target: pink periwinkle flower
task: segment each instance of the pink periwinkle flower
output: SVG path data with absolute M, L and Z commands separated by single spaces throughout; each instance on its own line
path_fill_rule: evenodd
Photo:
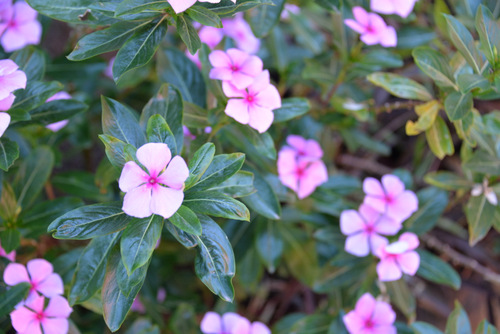
M 408 17 L 410 13 L 411 13 L 413 9 L 415 4 L 418 0 L 371 0 L 371 10 L 379 13 L 386 14 L 396 14 L 404 18 Z
M 199 31 L 198 35 L 199 35 L 201 42 L 207 44 L 209 48 L 213 49 L 221 42 L 224 36 L 223 30 L 221 28 L 217 28 L 208 26 L 203 26 Z M 199 50 L 193 55 L 186 49 L 185 55 L 192 61 L 201 69 L 201 62 L 199 58 Z
M 60 296 L 56 296 L 50 299 L 46 308 L 45 305 L 45 299 L 42 295 L 26 302 L 23 306 L 17 308 L 10 314 L 13 327 L 20 334 L 42 334 L 42 327 L 44 334 L 63 334 L 68 332 L 69 326 L 68 318 L 72 312 L 72 309 L 69 305 L 66 299 Z
M 31 284 L 31 288 L 27 300 L 30 301 L 38 297 L 37 291 L 38 292 L 47 297 L 51 298 L 63 294 L 64 290 L 62 279 L 58 274 L 53 272 L 53 267 L 51 263 L 43 259 L 32 259 L 27 264 L 27 269 L 23 264 L 13 263 L 8 264 L 4 272 L 3 277 L 5 283 L 10 286 L 13 286 L 23 282 L 27 282 Z
M 183 125 L 183 134 L 185 138 L 192 140 L 196 139 L 196 136 L 192 134 L 187 126 Z
M 296 15 L 300 14 L 300 9 L 297 5 L 289 4 L 285 4 L 284 9 L 281 14 L 281 17 L 279 17 L 283 20 L 288 20 L 290 17 L 290 13 L 294 15 Z
M 384 47 L 395 47 L 397 44 L 397 36 L 394 27 L 388 26 L 380 16 L 374 13 L 368 13 L 361 7 L 358 6 L 353 8 L 353 13 L 355 20 L 351 19 L 345 19 L 344 23 L 352 29 L 361 34 L 361 41 L 368 45 L 380 44 Z
M 0 60 L 0 111 L 5 111 L 9 110 L 14 102 L 15 98 L 13 92 L 17 90 L 26 88 L 27 79 L 26 75 L 22 70 L 18 70 L 19 66 L 9 59 Z M 1 132 L 2 135 L 5 130 L 10 122 L 10 117 L 4 115 L 0 121 L 0 127 L 2 128 L 6 127 Z M 8 122 L 6 121 L 8 117 Z
M 419 244 L 419 239 L 414 233 L 406 232 L 401 235 L 398 241 L 388 245 L 387 244 L 379 248 L 375 251 L 375 255 L 381 259 L 377 266 L 377 271 L 380 281 L 390 281 L 399 280 L 402 276 L 402 272 L 412 276 L 417 272 L 420 264 L 420 259 L 419 255 L 415 250 Z
M 382 182 L 370 177 L 365 179 L 363 183 L 363 189 L 366 195 L 363 203 L 370 206 L 378 212 L 384 213 L 391 218 L 397 221 L 402 222 L 410 217 L 414 212 L 418 210 L 418 199 L 414 192 L 405 189 L 404 183 L 396 176 L 388 174 L 382 177 Z
M 72 99 L 71 95 L 64 91 L 62 91 L 55 94 L 51 97 L 46 100 L 46 102 L 49 102 L 57 100 L 65 100 Z M 54 132 L 57 132 L 68 124 L 69 120 L 63 120 L 61 121 L 49 124 L 45 127 Z
M 223 19 L 223 30 L 225 35 L 231 38 L 236 42 L 237 48 L 241 50 L 250 54 L 254 54 L 257 53 L 260 47 L 260 40 L 253 33 L 249 24 L 245 20 L 242 13 L 237 13 L 234 18 L 230 19 Z
M 171 152 L 167 145 L 163 143 L 149 143 L 142 146 L 137 150 L 136 155 L 138 160 L 145 168 L 147 172 L 142 169 L 136 162 L 132 161 L 127 162 L 122 171 L 119 181 L 119 187 L 125 194 L 123 205 L 123 210 L 127 215 L 140 218 L 148 217 L 154 214 L 160 215 L 166 219 L 171 217 L 179 208 L 182 204 L 184 197 L 184 183 L 189 175 L 189 170 L 184 159 L 180 156 L 171 157 Z
M 6 258 L 11 261 L 14 262 L 16 257 L 16 253 L 15 251 L 11 251 L 11 252 L 7 254 L 5 250 L 2 247 L 0 242 L 0 257 L 2 257 Z M 2 114 L 1 112 L 0 114 Z
M 11 52 L 22 48 L 27 45 L 35 44 L 39 44 L 41 38 L 42 28 L 40 22 L 37 21 L 37 11 L 33 10 L 25 1 L 16 1 L 13 5 L 11 0 L 7 0 L 7 4 L 0 12 L 0 43 L 6 52 Z
M 280 151 L 278 155 L 277 167 L 280 180 L 284 185 L 296 192 L 299 199 L 305 198 L 314 192 L 317 187 L 327 181 L 328 175 L 326 166 L 321 159 L 323 152 L 321 148 L 317 142 L 311 139 L 307 140 L 299 136 L 291 135 L 287 139 L 287 143 L 291 146 L 284 146 Z
M 186 10 L 195 4 L 197 0 L 171 0 L 167 0 L 177 14 Z M 222 0 L 198 0 L 200 2 L 218 3 Z M 232 0 L 233 3 L 236 3 L 236 0 Z
M 225 52 L 218 50 L 212 52 L 209 56 L 210 63 L 213 67 L 208 75 L 212 79 L 227 81 L 240 90 L 247 88 L 254 81 L 255 77 L 262 73 L 263 69 L 263 62 L 259 57 L 251 55 L 238 49 L 229 49 Z
M 271 334 L 271 332 L 267 326 L 260 322 L 254 322 L 252 323 L 247 319 L 235 313 L 228 312 L 221 317 L 220 315 L 214 312 L 207 312 L 201 322 L 201 331 L 205 334 Z
M 113 80 L 113 73 L 112 71 L 115 59 L 117 58 L 115 57 L 114 57 L 110 59 L 106 68 L 104 71 L 104 75 L 109 78 Z
M 240 123 L 247 124 L 261 133 L 265 132 L 271 125 L 274 119 L 274 115 L 273 110 L 281 107 L 281 98 L 279 93 L 275 86 L 270 83 L 270 79 L 269 72 L 266 70 L 261 72 L 246 89 L 238 89 L 229 82 L 224 81 L 222 87 L 226 96 L 230 98 L 225 109 L 225 113 Z
M 377 301 L 370 293 L 365 293 L 357 302 L 354 310 L 345 315 L 343 319 L 345 325 L 350 334 L 396 334 L 397 332 L 394 323 L 396 318 L 396 314 L 388 303 L 381 301 Z
M 366 256 L 371 252 L 373 253 L 380 247 L 387 244 L 387 239 L 380 235 L 395 235 L 402 227 L 401 223 L 392 219 L 386 215 L 365 204 L 361 204 L 359 211 L 353 210 L 346 210 L 341 213 L 340 220 L 340 227 L 343 234 L 348 236 L 345 245 L 345 250 L 349 253 L 361 257 Z

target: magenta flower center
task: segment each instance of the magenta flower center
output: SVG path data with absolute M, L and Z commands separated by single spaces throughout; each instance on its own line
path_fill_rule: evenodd
M 365 329 L 373 329 L 375 326 L 375 324 L 371 318 L 366 320 L 364 325 Z
M 235 72 L 239 71 L 239 67 L 238 66 L 233 64 L 231 67 L 231 69 L 234 73 Z
M 370 234 L 374 233 L 375 229 L 376 228 L 372 225 L 367 224 L 365 228 L 365 232 L 368 234 Z
M 42 312 L 44 311 L 37 313 L 36 315 L 36 319 L 40 321 L 42 321 L 45 317 L 44 313 Z
M 148 181 L 148 183 L 152 186 L 157 184 L 157 178 L 152 176 L 151 175 Z
M 385 197 L 385 200 L 388 204 L 392 204 L 394 201 L 395 200 L 393 196 L 389 194 L 388 193 Z
M 245 99 L 249 104 L 251 104 L 255 101 L 255 97 L 254 95 L 248 94 Z

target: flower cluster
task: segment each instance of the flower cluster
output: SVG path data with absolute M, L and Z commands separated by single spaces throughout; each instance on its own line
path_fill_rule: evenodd
M 350 253 L 357 256 L 366 256 L 371 253 L 380 258 L 380 262 L 377 267 L 377 271 L 380 281 L 390 281 L 400 279 L 403 272 L 411 275 L 415 274 L 419 266 L 419 255 L 414 251 L 418 246 L 418 238 L 412 233 L 403 233 L 398 242 L 391 244 L 385 236 L 394 236 L 403 228 L 403 222 L 411 216 L 418 208 L 418 199 L 412 191 L 406 190 L 402 181 L 394 175 L 384 175 L 381 182 L 373 178 L 366 178 L 363 183 L 363 189 L 366 195 L 362 204 L 358 210 L 346 210 L 341 213 L 340 222 L 341 232 L 347 236 L 345 250 Z
M 267 326 L 260 322 L 254 322 L 252 323 L 247 319 L 235 313 L 229 312 L 224 314 L 222 317 L 218 314 L 214 312 L 207 312 L 201 322 L 201 331 L 205 334 L 271 334 L 270 330 Z
M 148 217 L 154 214 L 160 215 L 166 219 L 170 218 L 181 206 L 184 198 L 184 183 L 189 175 L 189 170 L 186 163 L 181 156 L 176 156 L 172 158 L 171 152 L 167 144 L 161 143 L 149 143 L 140 147 L 136 152 L 137 160 L 143 166 L 139 166 L 135 161 L 130 161 L 126 163 L 122 171 L 119 181 L 119 186 L 122 191 L 126 193 L 123 202 L 123 210 L 127 215 L 140 218 Z
M 302 199 L 312 194 L 317 187 L 327 181 L 328 175 L 326 166 L 322 160 L 323 152 L 318 142 L 312 139 L 307 140 L 302 137 L 295 135 L 289 135 L 286 141 L 289 146 L 284 146 L 279 152 L 277 164 L 280 181 L 286 186 L 296 192 L 299 199 Z
M 354 309 L 343 317 L 343 320 L 346 327 L 350 334 L 396 334 L 397 332 L 395 327 L 393 324 L 396 318 L 396 314 L 388 303 L 381 301 L 377 301 L 370 293 L 365 293 L 357 302 Z
M 24 1 L 18 1 L 13 4 L 11 0 L 2 0 L 0 7 L 0 43 L 6 52 L 12 52 L 23 48 L 24 46 L 34 44 L 39 44 L 41 38 L 42 30 L 41 24 L 37 20 L 37 12 L 33 9 Z
M 26 266 L 16 263 L 10 263 L 6 268 L 3 275 L 4 282 L 8 285 L 13 286 L 24 282 L 29 283 L 31 287 L 28 296 L 25 301 L 16 306 L 15 310 L 10 315 L 14 329 L 19 333 L 33 334 L 40 333 L 49 334 L 67 333 L 69 326 L 68 318 L 72 311 L 72 309 L 65 298 L 61 296 L 64 292 L 64 288 L 62 280 L 60 276 L 53 272 L 52 264 L 43 259 L 33 259 L 28 262 Z M 49 298 L 48 305 L 45 307 L 45 297 Z
M 14 91 L 26 88 L 27 79 L 26 74 L 22 71 L 17 69 L 20 67 L 10 59 L 3 60 L 0 60 L 0 111 L 6 111 L 10 109 L 15 99 Z M 0 112 L 0 137 L 2 136 L 10 123 L 11 118 L 9 114 L 4 112 Z

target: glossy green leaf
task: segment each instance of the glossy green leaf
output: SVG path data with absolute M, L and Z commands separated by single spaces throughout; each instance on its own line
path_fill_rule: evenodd
M 465 207 L 465 211 L 469 228 L 469 244 L 473 246 L 483 239 L 489 231 L 495 220 L 496 208 L 497 207 L 488 202 L 487 198 L 483 194 L 480 196 L 472 196 Z
M 189 189 L 189 193 L 202 191 L 203 190 L 209 189 L 214 186 L 218 185 L 228 179 L 241 169 L 245 159 L 245 155 L 241 153 L 234 153 L 232 154 L 223 154 L 215 156 L 212 161 L 199 180 Z M 208 158 L 211 155 L 207 155 Z
M 0 138 L 0 169 L 7 171 L 13 164 L 19 156 L 19 148 L 17 143 L 12 141 L 5 137 Z
M 197 246 L 198 242 L 196 236 L 192 234 L 190 234 L 178 228 L 167 220 L 165 222 L 165 226 L 175 239 L 185 247 L 189 249 Z
M 143 132 L 139 125 L 138 119 L 135 112 L 126 106 L 112 99 L 103 96 L 101 100 L 102 104 L 102 125 L 104 134 L 114 137 L 137 148 L 145 144 L 146 140 Z
M 333 320 L 331 316 L 323 314 L 312 314 L 314 315 L 309 315 L 303 318 L 293 325 L 289 333 L 291 334 L 314 333 L 327 333 L 331 322 Z
M 443 87 L 451 87 L 458 91 L 458 88 L 453 77 L 453 74 L 448 60 L 440 53 L 429 47 L 419 47 L 414 49 L 412 53 L 415 62 L 420 69 L 439 85 Z
M 99 139 L 104 143 L 106 151 L 106 155 L 113 166 L 120 170 L 121 170 L 126 162 L 134 160 L 136 148 L 135 147 L 120 140 L 112 136 L 106 135 L 99 135 Z
M 416 299 L 413 295 L 409 287 L 407 282 L 403 279 L 398 279 L 400 280 L 386 282 L 386 285 L 389 296 L 390 296 L 391 304 L 395 305 L 405 316 L 406 318 L 411 319 L 416 317 Z
M 245 11 L 258 6 L 265 5 L 273 5 L 272 0 L 240 0 L 235 3 L 231 0 L 221 0 L 220 3 L 214 4 L 201 3 L 200 6 L 208 8 L 212 10 L 217 14 L 223 16 L 232 16 L 236 13 Z
M 30 111 L 31 116 L 31 120 L 46 125 L 68 119 L 73 116 L 88 109 L 88 105 L 84 103 L 77 100 L 71 99 L 65 100 L 56 100 L 45 103 L 38 107 Z
M 375 85 L 383 88 L 393 95 L 401 98 L 418 100 L 423 101 L 429 101 L 433 99 L 432 95 L 425 87 L 413 80 L 402 76 L 397 74 L 376 72 L 369 75 L 368 80 Z
M 491 85 L 489 81 L 484 77 L 480 75 L 474 74 L 460 74 L 458 78 L 457 82 L 461 92 L 465 94 L 473 90 L 485 91 L 489 89 Z
M 452 92 L 446 97 L 444 105 L 446 113 L 451 121 L 456 121 L 461 119 L 465 117 L 468 113 L 472 111 L 473 105 L 473 100 L 471 92 L 464 94 L 457 92 Z
M 454 147 L 452 138 L 449 130 L 444 120 L 438 115 L 433 125 L 426 131 L 426 137 L 430 148 L 434 155 L 440 159 L 443 159 L 447 155 L 453 155 L 454 151 Z
M 96 1 L 92 0 L 59 0 L 56 2 L 48 2 L 44 0 L 28 0 L 29 5 L 40 13 L 55 19 L 62 21 L 77 23 L 81 23 L 83 20 L 83 18 L 88 11 L 89 5 Z
M 153 215 L 149 217 L 138 219 L 131 224 L 129 224 L 123 233 L 120 244 L 122 259 L 126 269 L 129 274 L 133 273 L 136 269 L 145 265 L 151 257 L 156 246 L 156 244 L 160 237 L 163 226 L 163 217 L 157 215 Z
M 476 13 L 475 24 L 476 29 L 479 35 L 480 41 L 480 49 L 486 56 L 489 62 L 495 67 L 497 66 L 499 61 L 500 37 L 500 29 L 493 15 L 489 9 L 483 5 L 481 5 Z
M 235 174 L 231 177 L 217 186 L 211 188 L 211 190 L 219 191 L 227 195 L 235 198 L 240 197 L 244 197 L 249 195 L 255 192 L 254 184 L 254 177 L 253 173 L 240 170 Z
M 28 294 L 30 290 L 31 286 L 27 281 L 22 283 L 18 284 L 7 290 L 4 293 L 0 294 L 0 317 L 4 317 L 14 310 L 14 307 L 22 301 Z
M 467 162 L 463 163 L 463 168 L 470 170 L 475 172 L 488 174 L 493 175 L 500 175 L 500 158 L 492 155 L 487 152 L 482 150 L 477 150 L 474 154 Z
M 186 10 L 186 14 L 190 16 L 190 18 L 205 26 L 210 26 L 218 28 L 223 28 L 222 22 L 219 16 L 212 11 L 206 8 L 200 6 L 194 5 Z
M 276 160 L 277 155 L 273 138 L 270 134 L 266 132 L 262 134 L 246 125 L 236 124 L 232 124 L 224 128 L 224 133 L 228 136 L 228 140 L 241 149 L 249 148 L 253 150 L 257 155 L 265 157 L 272 160 Z M 243 143 L 238 146 L 237 142 Z M 246 149 L 245 152 L 249 152 Z
M 208 114 L 206 110 L 192 103 L 184 101 L 184 108 L 183 123 L 188 127 L 203 128 L 209 125 L 208 120 Z
M 27 46 L 13 53 L 10 58 L 19 66 L 19 70 L 23 71 L 27 75 L 28 82 L 37 81 L 42 79 L 45 73 L 46 66 L 46 62 L 45 55 L 42 50 L 36 47 L 31 45 L 32 46 Z
M 183 204 L 198 214 L 204 214 L 216 217 L 239 220 L 250 221 L 250 214 L 246 206 L 242 203 L 234 199 L 219 192 L 208 190 L 210 191 L 191 192 L 185 196 Z
M 79 170 L 77 171 L 69 171 L 60 173 L 53 177 L 52 178 L 52 185 L 57 189 L 67 194 L 92 201 L 101 202 L 105 202 L 111 200 L 113 197 L 110 189 L 104 194 L 95 182 L 95 177 L 94 173 Z
M 417 195 L 419 203 L 419 209 L 409 218 L 405 221 L 405 225 L 408 230 L 417 234 L 417 235 L 421 235 L 433 228 L 445 210 L 448 204 L 448 194 L 446 191 L 432 187 L 428 187 L 417 192 Z
M 261 219 L 256 222 L 255 247 L 260 258 L 271 274 L 275 272 L 281 260 L 284 249 L 284 242 L 276 226 L 279 222 L 268 221 Z
M 115 14 L 117 17 L 129 14 L 135 14 L 140 13 L 144 11 L 161 11 L 165 9 L 170 7 L 168 3 L 164 1 L 152 0 L 124 0 L 116 7 Z
M 28 112 L 37 107 L 45 103 L 45 101 L 56 93 L 62 90 L 63 86 L 58 82 L 53 81 L 49 82 L 34 81 L 32 82 L 28 82 L 26 89 L 16 91 L 15 94 L 16 98 L 13 105 L 9 111 L 10 114 L 15 113 L 19 110 L 26 111 Z
M 447 263 L 442 260 L 438 257 L 426 251 L 422 250 L 418 250 L 420 257 L 420 266 L 416 274 L 426 279 L 435 283 L 442 284 L 449 286 L 457 290 L 461 287 L 461 281 L 460 277 L 456 271 Z
M 212 143 L 206 143 L 196 151 L 192 159 L 190 160 L 188 165 L 189 169 L 189 176 L 185 183 L 185 190 L 190 188 L 199 181 L 206 171 L 211 164 L 213 160 L 215 152 L 215 145 Z
M 146 277 L 151 260 L 145 264 L 137 269 L 131 274 L 128 273 L 123 263 L 123 261 L 119 261 L 117 265 L 116 274 L 118 283 L 121 293 L 127 297 L 129 297 L 131 293 L 135 290 L 136 286 L 143 283 Z
M 491 324 L 488 321 L 484 320 L 479 324 L 479 325 L 476 330 L 475 334 L 497 334 L 499 333 L 497 329 Z
M 304 98 L 286 98 L 282 100 L 282 104 L 281 108 L 273 110 L 274 114 L 274 119 L 273 123 L 285 122 L 308 113 L 311 107 L 308 99 Z
M 253 12 L 253 15 L 251 16 L 250 25 L 254 34 L 257 38 L 261 38 L 267 36 L 271 29 L 279 22 L 281 13 L 283 10 L 285 4 L 285 0 L 273 0 L 274 5 L 265 5 L 257 7 Z
M 254 187 L 256 190 L 256 192 L 248 196 L 242 198 L 242 201 L 247 205 L 253 210 L 267 218 L 271 219 L 276 220 L 280 219 L 281 213 L 281 207 L 275 191 L 262 175 L 255 170 L 244 167 L 254 174 Z
M 176 16 L 176 28 L 182 40 L 186 45 L 190 53 L 194 55 L 201 47 L 201 41 L 196 30 L 191 21 L 182 14 Z
M 179 151 L 176 144 L 174 136 L 167 123 L 164 118 L 160 115 L 154 115 L 150 117 L 147 126 L 147 135 L 148 143 L 163 143 L 167 144 L 171 152 L 172 156 L 178 155 Z
M 473 182 L 466 179 L 452 172 L 442 171 L 438 171 L 436 172 L 431 172 L 425 175 L 424 179 L 428 184 L 450 191 L 462 189 L 471 189 L 474 184 Z
M 446 325 L 445 334 L 472 334 L 471 327 L 468 317 L 464 310 L 457 300 L 455 303 L 455 308 L 449 317 Z
M 197 216 L 192 210 L 185 206 L 181 206 L 177 212 L 167 220 L 178 228 L 190 234 L 198 236 L 202 235 L 202 227 L 200 222 Z
M 228 302 L 232 302 L 234 298 L 234 289 L 232 285 L 232 279 L 235 274 L 235 259 L 231 245 L 227 237 L 223 231 L 213 220 L 206 216 L 200 215 L 199 218 L 202 225 L 203 234 L 197 238 L 198 242 L 197 253 L 195 260 L 195 270 L 197 275 L 200 279 L 211 291 L 219 296 L 224 300 Z

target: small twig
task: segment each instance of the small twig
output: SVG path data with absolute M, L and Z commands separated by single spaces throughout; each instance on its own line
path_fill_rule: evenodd
M 381 164 L 380 164 L 375 161 L 367 160 L 364 158 L 359 158 L 355 156 L 349 155 L 341 155 L 338 159 L 338 164 L 348 167 L 352 167 L 356 169 L 362 170 L 373 174 L 378 175 L 390 174 L 393 170 Z
M 411 101 L 400 102 L 400 101 L 395 102 L 391 103 L 384 103 L 383 105 L 375 107 L 374 110 L 376 114 L 384 112 L 390 113 L 394 110 L 403 109 L 411 109 L 423 103 L 424 102 L 411 100 Z
M 45 185 L 45 191 L 47 196 L 49 200 L 54 200 L 56 197 L 51 183 L 50 182 L 46 182 Z

